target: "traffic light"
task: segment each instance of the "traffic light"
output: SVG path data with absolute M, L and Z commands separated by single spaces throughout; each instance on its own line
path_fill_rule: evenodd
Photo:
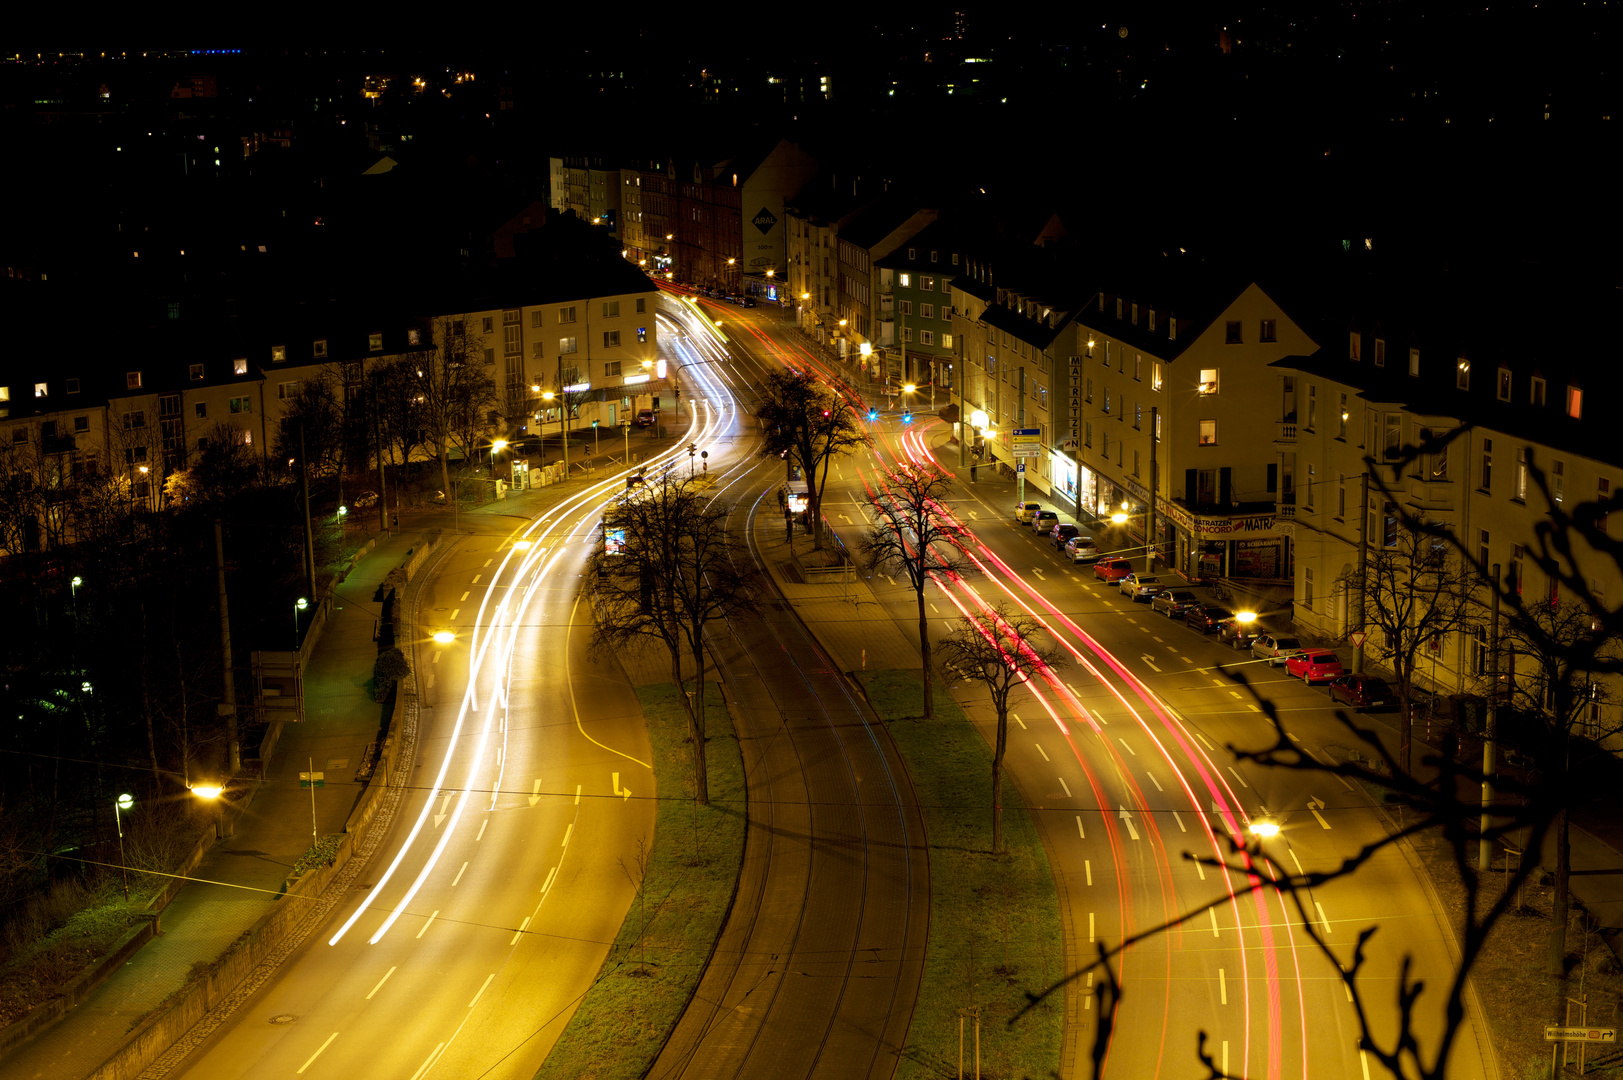
M 870 409 L 868 413 L 868 421 L 876 421 L 878 418 L 878 411 L 875 409 Z
M 902 422 L 905 424 L 910 424 L 913 419 L 912 413 L 909 411 L 902 414 Z

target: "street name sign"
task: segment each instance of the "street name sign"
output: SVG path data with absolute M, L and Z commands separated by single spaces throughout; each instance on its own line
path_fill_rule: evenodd
M 1041 450 L 1040 440 L 1041 436 L 1041 429 L 1012 429 L 1011 434 L 1011 449 L 1014 457 L 1019 458 L 1040 456 Z
M 324 771 L 316 771 L 314 772 L 299 772 L 300 788 L 324 787 Z
M 1612 1027 L 1570 1027 L 1546 1026 L 1544 1030 L 1544 1041 L 1559 1042 L 1579 1042 L 1616 1043 L 1617 1028 Z

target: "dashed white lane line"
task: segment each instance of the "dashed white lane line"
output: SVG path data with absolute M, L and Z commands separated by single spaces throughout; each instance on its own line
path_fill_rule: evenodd
M 1370 1075 L 1366 1050 L 1360 1048 L 1360 1059 L 1364 1080 L 1370 1080 Z M 1351 999 L 1349 989 L 1349 1000 Z
M 466 860 L 462 865 L 452 883 L 451 882 L 453 888 L 459 883 L 469 864 Z
M 939 608 L 935 604 L 931 603 L 929 605 L 932 611 L 939 614 Z
M 1260 712 L 1262 711 L 1259 706 L 1253 703 L 1247 703 L 1247 708 L 1255 712 Z
M 475 1006 L 485 990 L 494 978 L 494 973 L 491 973 L 481 986 L 479 990 L 470 1001 L 468 1008 L 471 1009 Z
M 956 629 L 953 623 L 945 619 L 942 620 L 944 628 L 950 633 Z
M 1241 698 L 1242 696 L 1240 692 L 1233 690 L 1229 690 L 1231 696 L 1237 699 Z
M 475 574 L 470 584 L 477 585 L 483 574 Z
M 1213 679 L 1212 684 L 1217 687 L 1223 687 L 1227 684 L 1222 680 L 1217 679 Z
M 1085 832 L 1081 815 L 1076 815 L 1076 821 L 1080 839 L 1085 840 Z
M 1187 829 L 1182 820 L 1180 815 L 1176 811 L 1172 811 L 1172 815 L 1179 827 L 1181 832 L 1187 833 Z
M 1022 730 L 1028 730 L 1024 723 L 1016 713 L 1010 712 L 1010 718 L 1015 720 L 1021 726 Z
M 1288 850 L 1299 875 L 1306 875 L 1293 848 L 1288 848 Z
M 462 602 L 466 602 L 471 592 L 465 591 L 459 599 L 459 603 Z
M 488 558 L 482 566 L 486 567 L 490 566 L 493 561 L 493 558 Z
M 1118 737 L 1118 741 L 1129 754 L 1136 757 L 1136 752 L 1132 748 L 1123 738 Z
M 1319 901 L 1315 900 L 1315 908 L 1318 912 L 1325 934 L 1333 933 L 1332 928 Z
M 530 917 L 526 917 L 518 928 L 510 941 L 510 946 L 518 944 L 530 921 Z
M 1092 944 L 1095 940 L 1095 913 L 1089 912 L 1088 920 L 1089 924 L 1088 941 Z
M 366 996 L 365 1000 L 371 1000 L 371 999 L 397 969 L 397 966 L 391 966 L 385 974 Z
M 1050 760 L 1048 756 L 1039 743 L 1033 743 L 1039 753 L 1044 758 L 1045 762 Z
M 549 872 L 541 890 L 543 895 L 547 893 L 554 881 L 558 867 L 554 866 L 548 870 Z
M 488 817 L 481 821 L 480 829 L 476 837 L 476 842 L 480 841 L 489 822 L 489 818 Z
M 1217 748 L 1202 734 L 1198 730 L 1194 733 L 1198 739 L 1207 746 L 1208 750 L 1215 752 Z
M 441 655 L 441 651 L 436 651 L 433 656 L 431 663 L 437 665 L 440 659 Z
M 1227 766 L 1228 770 L 1244 787 L 1249 788 L 1249 785 L 1237 771 L 1231 766 Z
M 1151 635 L 1153 640 L 1158 643 L 1164 643 L 1163 639 L 1156 636 Z
M 1093 883 L 1091 873 L 1091 860 L 1085 860 L 1085 865 L 1086 881 L 1087 885 L 1091 887 Z
M 1219 977 L 1220 1003 L 1227 1006 L 1226 979 L 1224 968 L 1218 968 Z
M 1215 913 L 1215 908 L 1207 908 L 1210 919 L 1213 937 L 1219 937 L 1219 929 Z
M 438 908 L 430 914 L 429 918 L 424 924 L 415 937 L 420 939 L 438 915 Z
M 460 609 L 458 608 L 453 610 L 450 616 L 450 621 L 455 621 L 459 613 Z
M 1164 789 L 1153 773 L 1147 773 L 1146 774 L 1159 792 L 1164 792 Z
M 571 839 L 573 827 L 573 821 L 566 828 L 566 832 L 562 842 L 561 846 L 567 847 Z
M 1071 793 L 1069 790 L 1068 785 L 1062 776 L 1058 777 L 1058 778 L 1066 797 L 1068 798 L 1072 797 Z
M 321 1045 L 305 1062 L 297 1071 L 297 1074 L 303 1074 L 337 1036 L 338 1032 L 334 1031 Z

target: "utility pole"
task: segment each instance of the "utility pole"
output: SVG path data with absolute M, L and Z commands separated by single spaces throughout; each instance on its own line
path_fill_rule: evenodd
M 1147 555 L 1146 568 L 1151 574 L 1155 572 L 1154 562 L 1155 554 L 1155 510 L 1157 485 L 1158 406 L 1152 406 L 1149 461 L 1149 496 L 1145 522 Z
M 1025 369 L 1022 365 L 1018 370 L 1017 428 L 1023 429 L 1025 425 Z M 1020 458 L 1016 463 L 1017 471 L 1017 503 L 1023 505 L 1025 501 L 1024 496 L 1025 483 L 1024 458 Z
M 1365 627 L 1365 607 L 1367 583 L 1367 566 L 1369 503 L 1369 476 L 1367 468 L 1361 478 L 1361 492 L 1359 522 L 1359 555 L 1357 567 L 1357 601 L 1355 630 L 1363 632 Z M 1362 637 L 1354 653 L 1354 673 L 1362 673 L 1364 669 L 1365 651 Z
M 1491 821 L 1492 783 L 1496 768 L 1496 747 L 1497 705 L 1499 693 L 1499 659 L 1500 563 L 1492 566 L 1491 589 L 1491 617 L 1489 637 L 1489 671 L 1490 687 L 1486 710 L 1486 730 L 1483 748 L 1482 810 L 1480 820 L 1479 869 L 1485 871 L 1491 868 L 1493 859 L 1492 843 L 1488 836 Z
M 966 465 L 968 457 L 967 446 L 972 429 L 969 420 L 966 401 L 964 395 L 965 383 L 964 370 L 966 366 L 960 357 L 957 365 L 959 378 L 958 386 L 959 428 L 959 466 L 962 470 Z
M 313 603 L 317 602 L 316 582 L 308 478 L 308 462 L 306 454 L 304 431 L 304 422 L 300 421 L 300 465 L 303 511 L 303 517 L 308 595 Z
M 380 534 L 388 531 L 386 475 L 383 448 L 377 397 L 377 380 L 374 373 L 371 401 L 374 424 L 374 438 L 376 449 L 379 478 L 378 500 L 380 521 Z
M 222 702 L 217 705 L 217 712 L 226 722 L 228 745 L 227 774 L 233 776 L 240 770 L 240 746 L 234 686 L 234 679 L 223 546 L 223 527 L 220 519 L 215 519 L 214 526 L 222 665 Z

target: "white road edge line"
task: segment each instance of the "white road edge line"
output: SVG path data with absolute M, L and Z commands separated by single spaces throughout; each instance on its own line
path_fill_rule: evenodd
M 366 996 L 364 1000 L 370 1000 L 377 992 L 388 980 L 397 969 L 397 966 L 391 966 L 385 974 Z
M 338 1032 L 334 1031 L 321 1045 L 305 1062 L 297 1071 L 297 1074 L 303 1074 L 316 1059 L 337 1036 Z

